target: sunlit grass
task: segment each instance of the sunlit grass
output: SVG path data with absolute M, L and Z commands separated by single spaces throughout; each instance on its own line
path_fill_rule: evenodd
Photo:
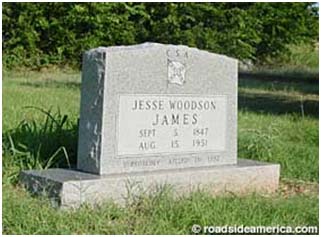
M 318 225 L 318 192 L 304 193 L 304 182 L 318 186 L 318 131 L 318 85 L 302 82 L 292 82 L 262 81 L 243 79 L 239 81 L 238 132 L 238 157 L 281 163 L 281 178 L 288 180 L 295 180 L 302 183 L 303 191 L 299 189 L 293 195 L 285 196 L 278 193 L 271 196 L 263 196 L 255 194 L 244 197 L 223 197 L 215 198 L 205 193 L 196 193 L 176 200 L 169 192 L 136 200 L 124 207 L 108 203 L 97 209 L 83 207 L 77 211 L 67 212 L 54 209 L 46 199 L 32 197 L 17 185 L 17 176 L 21 169 L 35 169 L 71 165 L 75 165 L 78 130 L 77 131 L 77 120 L 79 116 L 80 73 L 41 72 L 5 72 L 3 83 L 3 233 L 10 234 L 184 234 L 190 234 L 192 224 L 220 226 L 218 225 Z

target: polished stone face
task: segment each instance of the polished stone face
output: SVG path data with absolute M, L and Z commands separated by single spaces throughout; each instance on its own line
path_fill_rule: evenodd
M 79 130 L 78 169 L 97 174 L 108 174 L 177 169 L 182 168 L 215 166 L 226 164 L 236 164 L 237 150 L 237 61 L 227 57 L 184 46 L 166 45 L 150 43 L 140 45 L 100 48 L 94 49 L 85 53 L 83 61 L 80 123 Z
M 138 156 L 157 154 L 172 154 L 207 152 L 221 152 L 225 151 L 226 141 L 226 103 L 227 99 L 226 96 L 196 97 L 186 96 L 140 95 L 120 95 L 118 123 L 118 133 L 117 154 L 119 157 L 131 155 Z

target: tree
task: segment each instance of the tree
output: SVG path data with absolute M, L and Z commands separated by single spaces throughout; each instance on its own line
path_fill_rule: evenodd
M 318 40 L 318 5 L 311 3 L 3 3 L 3 60 L 5 68 L 23 65 L 36 68 L 49 64 L 67 64 L 80 65 L 82 53 L 86 50 L 100 46 L 123 45 L 141 43 L 147 41 L 176 44 L 183 44 L 223 54 L 240 59 L 250 59 L 258 63 L 264 62 L 267 58 L 276 56 L 285 52 L 288 44 L 307 43 L 312 43 Z

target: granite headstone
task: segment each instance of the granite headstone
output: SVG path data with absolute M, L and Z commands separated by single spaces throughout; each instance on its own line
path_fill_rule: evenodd
M 141 45 L 129 46 L 101 47 L 87 51 L 83 58 L 77 170 L 57 169 L 42 171 L 23 171 L 20 177 L 25 186 L 35 192 L 45 191 L 55 197 L 62 206 L 78 206 L 82 203 L 97 203 L 108 199 L 121 200 L 127 191 L 126 182 L 139 183 L 144 189 L 160 184 L 170 184 L 180 193 L 193 190 L 200 187 L 208 188 L 212 193 L 231 192 L 241 193 L 252 191 L 273 191 L 278 187 L 279 165 L 247 160 L 237 159 L 237 60 L 222 55 L 211 53 L 186 46 L 166 45 L 154 43 L 146 43 Z
M 84 55 L 83 66 L 80 124 L 79 130 L 78 169 L 97 174 L 108 174 L 138 171 L 145 171 L 194 167 L 203 167 L 228 164 L 236 164 L 237 136 L 237 60 L 222 55 L 214 54 L 188 47 L 156 44 L 145 44 L 138 46 L 99 48 L 88 51 Z

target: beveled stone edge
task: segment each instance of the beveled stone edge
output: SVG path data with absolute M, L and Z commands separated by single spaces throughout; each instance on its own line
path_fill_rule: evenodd
M 101 46 L 85 51 L 84 53 L 97 51 L 102 52 L 114 52 L 125 51 L 138 50 L 150 48 L 155 47 L 176 47 L 185 48 L 191 50 L 196 51 L 225 59 L 235 61 L 233 62 L 238 63 L 238 59 L 221 54 L 216 53 L 194 47 L 191 47 L 186 45 L 178 44 L 179 45 L 171 44 L 164 44 L 156 42 L 143 42 L 145 43 L 129 45 L 108 46 Z
M 98 204 L 106 200 L 111 200 L 117 203 L 122 204 L 125 198 L 127 190 L 126 184 L 130 181 L 135 185 L 138 184 L 143 188 L 139 190 L 151 191 L 153 186 L 160 184 L 168 184 L 174 188 L 179 194 L 182 194 L 201 189 L 208 191 L 214 195 L 227 193 L 242 194 L 249 192 L 273 192 L 278 189 L 280 172 L 280 165 L 263 162 L 241 159 L 242 165 L 227 165 L 223 167 L 211 167 L 192 169 L 168 170 L 153 172 L 141 172 L 137 174 L 106 175 L 100 176 L 72 170 L 54 169 L 59 172 L 63 171 L 67 173 L 70 171 L 92 177 L 88 179 L 73 179 L 62 181 L 56 180 L 51 177 L 45 177 L 46 173 L 53 170 L 41 171 L 34 170 L 26 171 L 22 171 L 20 175 L 20 181 L 27 190 L 35 194 L 47 196 L 59 206 L 63 208 L 78 208 L 82 203 L 94 204 Z M 193 182 L 193 177 L 202 179 L 205 176 L 204 180 Z M 91 193 L 88 189 L 93 188 L 95 191 Z M 215 179 L 221 181 L 215 183 Z

